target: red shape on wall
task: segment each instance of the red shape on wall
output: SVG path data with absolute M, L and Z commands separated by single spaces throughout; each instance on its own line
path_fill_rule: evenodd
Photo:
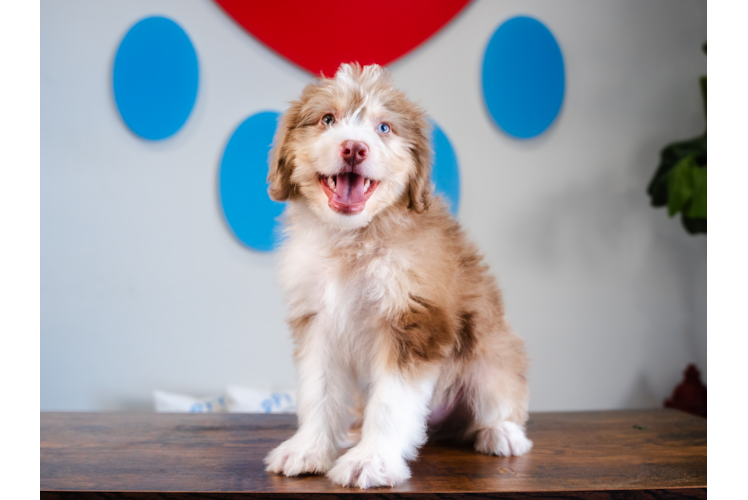
M 215 0 L 237 22 L 270 48 L 316 75 L 333 76 L 342 62 L 358 62 L 363 65 L 372 64 L 386 65 L 411 51 L 433 35 L 454 18 L 471 0 L 381 0 L 373 1 L 329 0 Z
M 701 380 L 699 371 L 694 364 L 689 364 L 684 372 L 684 377 L 682 382 L 675 388 L 671 397 L 664 402 L 665 407 L 679 410 L 703 417 L 707 417 L 707 389 Z

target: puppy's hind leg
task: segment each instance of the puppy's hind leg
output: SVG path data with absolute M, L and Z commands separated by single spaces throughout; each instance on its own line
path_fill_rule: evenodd
M 527 420 L 528 390 L 524 373 L 519 373 L 500 364 L 489 364 L 481 362 L 476 364 L 470 374 L 468 399 L 474 419 L 468 430 L 468 435 L 475 436 L 474 447 L 480 453 L 501 456 L 520 456 L 532 449 L 532 442 L 526 436 L 524 426 Z
M 520 456 L 528 452 L 532 447 L 533 443 L 527 438 L 523 427 L 511 421 L 501 421 L 491 426 L 480 429 L 476 435 L 475 446 L 476 451 L 489 455 L 506 456 Z

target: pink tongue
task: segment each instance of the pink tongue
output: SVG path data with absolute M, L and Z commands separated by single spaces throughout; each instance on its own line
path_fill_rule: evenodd
M 361 175 L 353 173 L 342 173 L 337 175 L 336 186 L 334 197 L 335 202 L 345 205 L 357 205 L 366 202 L 364 187 L 365 178 Z

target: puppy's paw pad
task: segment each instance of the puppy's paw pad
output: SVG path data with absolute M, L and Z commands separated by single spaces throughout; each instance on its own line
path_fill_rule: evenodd
M 479 430 L 476 437 L 475 448 L 478 452 L 491 455 L 504 456 L 520 456 L 529 451 L 532 447 L 532 442 L 527 438 L 523 429 L 514 422 L 500 422 L 497 426 Z
M 270 452 L 265 459 L 266 471 L 287 476 L 295 476 L 306 473 L 313 474 L 324 474 L 331 468 L 334 462 L 336 451 L 328 447 L 322 446 L 318 443 L 294 436 Z
M 333 482 L 342 486 L 357 487 L 364 489 L 381 486 L 395 486 L 410 478 L 410 471 L 404 459 L 400 457 L 386 458 L 375 451 L 356 446 L 347 453 L 338 459 L 334 466 L 327 474 L 328 478 Z

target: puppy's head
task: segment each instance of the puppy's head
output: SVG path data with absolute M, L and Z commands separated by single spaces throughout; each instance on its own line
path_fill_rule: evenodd
M 292 103 L 281 119 L 270 157 L 269 194 L 276 201 L 297 200 L 305 202 L 320 218 L 341 228 L 357 228 L 365 226 L 378 214 L 389 207 L 397 206 L 420 213 L 426 209 L 431 195 L 430 169 L 431 158 L 428 125 L 423 111 L 392 86 L 391 78 L 387 71 L 377 65 L 365 66 L 342 64 L 334 78 L 322 78 L 308 85 L 303 91 L 299 100 Z

